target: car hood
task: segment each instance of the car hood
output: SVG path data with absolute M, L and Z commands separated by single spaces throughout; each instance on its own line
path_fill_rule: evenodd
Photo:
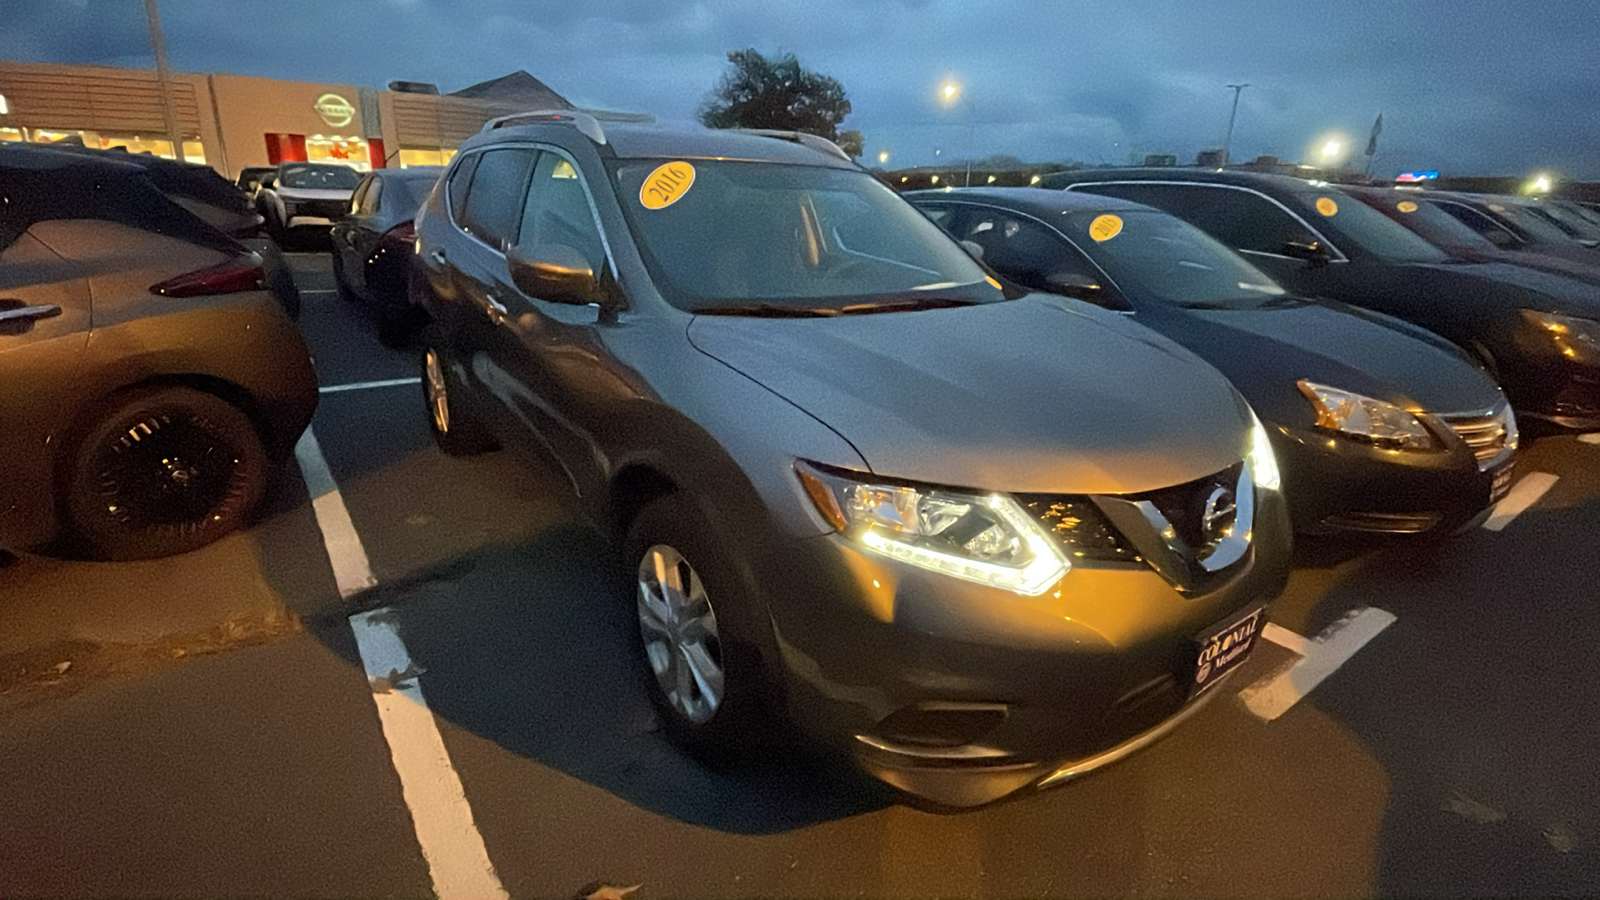
M 1356 392 L 1402 406 L 1437 412 L 1473 411 L 1490 408 L 1500 401 L 1500 392 L 1493 381 L 1459 352 L 1441 341 L 1424 340 L 1381 322 L 1385 317 L 1313 303 L 1251 310 L 1166 310 L 1153 315 L 1140 314 L 1140 320 L 1197 353 L 1224 373 L 1265 419 L 1273 419 L 1288 399 L 1291 411 L 1302 419 L 1308 410 L 1295 384 L 1301 379 Z
M 695 316 L 688 329 L 696 348 L 732 367 L 822 421 L 855 446 L 874 473 L 946 485 L 1021 492 L 1108 493 L 1136 492 L 1190 481 L 1226 468 L 1241 459 L 1248 439 L 1248 410 L 1222 375 L 1176 345 L 1118 315 L 1035 294 L 1016 301 L 940 310 L 796 319 Z

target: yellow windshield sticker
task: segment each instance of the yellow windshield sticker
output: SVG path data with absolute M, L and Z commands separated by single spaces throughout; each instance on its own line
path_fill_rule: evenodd
M 1002 284 L 992 277 L 990 276 L 985 276 L 985 281 L 997 290 L 1003 290 Z
M 1331 217 L 1337 214 L 1338 210 L 1338 205 L 1333 199 L 1326 197 L 1321 197 L 1316 200 L 1315 206 L 1318 212 L 1326 217 Z
M 1089 232 L 1091 238 L 1097 242 L 1107 241 L 1117 236 L 1123 229 L 1123 221 L 1120 217 L 1110 214 L 1103 214 L 1094 219 L 1090 225 Z
M 1399 202 L 1396 208 L 1403 213 L 1413 213 L 1417 211 L 1418 206 L 1415 202 L 1407 200 Z
M 640 203 L 648 210 L 658 210 L 667 207 L 681 199 L 693 184 L 696 175 L 694 167 L 686 161 L 672 161 L 657 167 L 644 181 L 640 190 Z
M 1489 209 L 1494 212 L 1499 213 L 1505 213 L 1505 207 L 1499 204 L 1489 204 Z

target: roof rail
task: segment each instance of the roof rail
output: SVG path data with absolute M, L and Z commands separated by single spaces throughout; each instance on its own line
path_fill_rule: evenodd
M 731 129 L 738 132 L 790 141 L 840 158 L 847 162 L 853 162 L 852 158 L 834 142 L 822 137 L 808 133 L 796 131 L 771 129 Z
M 607 139 L 599 120 L 592 114 L 580 111 L 563 109 L 547 109 L 515 113 L 497 117 L 490 120 L 482 127 L 482 133 L 496 129 L 545 122 L 571 123 L 584 135 L 596 143 L 603 145 L 607 143 Z

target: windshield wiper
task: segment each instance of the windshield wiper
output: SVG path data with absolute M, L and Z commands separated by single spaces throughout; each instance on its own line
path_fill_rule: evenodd
M 917 297 L 908 299 L 882 300 L 847 305 L 837 311 L 845 315 L 914 311 L 962 307 L 974 305 L 974 301 L 959 298 L 937 297 Z
M 808 307 L 768 303 L 749 303 L 697 308 L 693 311 L 698 315 L 787 318 L 832 317 L 842 314 L 838 309 Z

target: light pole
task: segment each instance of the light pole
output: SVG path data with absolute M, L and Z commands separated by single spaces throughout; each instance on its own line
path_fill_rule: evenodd
M 1225 86 L 1233 90 L 1235 95 L 1233 99 L 1231 114 L 1222 152 L 1222 163 L 1225 167 L 1230 161 L 1231 141 L 1234 129 L 1240 97 L 1244 88 L 1248 87 L 1250 83 L 1241 83 L 1239 84 L 1229 84 Z
M 961 85 L 953 80 L 946 80 L 941 87 L 942 102 L 947 106 L 958 102 L 966 111 L 968 116 L 968 150 L 964 186 L 970 187 L 972 156 L 975 152 L 975 112 L 963 95 Z
M 183 137 L 177 122 L 170 94 L 169 76 L 165 44 L 156 0 L 144 0 L 144 5 L 149 35 L 154 55 L 158 90 L 160 94 L 165 131 L 173 146 L 174 158 L 178 161 L 184 161 Z

